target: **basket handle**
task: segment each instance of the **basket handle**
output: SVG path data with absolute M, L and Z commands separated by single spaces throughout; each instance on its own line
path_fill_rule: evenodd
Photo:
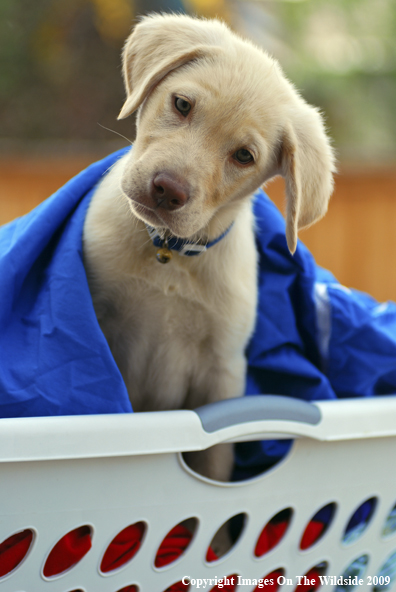
M 200 407 L 193 412 L 195 418 L 199 419 L 200 428 L 206 440 L 211 440 L 212 444 L 224 441 L 243 441 L 262 439 L 306 437 L 321 441 L 338 441 L 391 436 L 396 436 L 396 394 L 392 396 L 383 396 L 354 399 L 319 401 L 312 403 L 280 395 L 267 395 L 247 396 L 235 399 L 225 400 Z
M 268 395 L 249 396 L 210 404 L 195 410 L 180 410 L 124 414 L 13 418 L 0 418 L 0 463 L 39 460 L 115 457 L 170 453 L 185 451 L 202 450 L 218 443 L 280 438 L 311 438 L 318 441 L 340 441 L 384 437 L 396 437 L 396 395 L 389 396 L 322 401 L 311 403 L 288 397 Z
M 309 402 L 278 395 L 257 395 L 219 401 L 195 409 L 195 413 L 199 416 L 204 430 L 208 433 L 212 433 L 222 429 L 245 423 L 269 420 L 288 421 L 313 425 L 319 424 L 321 420 L 321 411 L 317 406 Z

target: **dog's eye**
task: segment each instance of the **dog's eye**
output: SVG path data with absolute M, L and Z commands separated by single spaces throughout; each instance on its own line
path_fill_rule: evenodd
M 241 164 L 247 164 L 253 161 L 254 160 L 252 155 L 248 150 L 244 149 L 239 149 L 238 151 L 234 153 L 233 158 L 239 162 Z
M 187 116 L 191 109 L 191 104 L 186 100 L 180 97 L 176 97 L 175 99 L 175 103 L 174 103 L 177 110 L 185 117 Z

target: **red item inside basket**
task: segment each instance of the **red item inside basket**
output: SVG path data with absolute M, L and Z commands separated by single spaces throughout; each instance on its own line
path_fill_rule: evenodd
M 261 533 L 256 545 L 255 554 L 257 557 L 261 557 L 275 547 L 283 537 L 290 522 L 284 519 L 283 521 L 277 522 L 270 521 L 265 527 Z M 323 531 L 326 526 L 323 522 L 311 520 L 308 524 L 304 532 L 300 545 L 301 549 L 305 550 L 318 540 Z
M 145 522 L 138 522 L 123 529 L 111 542 L 105 552 L 101 563 L 100 568 L 103 573 L 107 573 L 121 567 L 133 558 L 140 548 L 145 530 Z
M 53 548 L 48 557 L 43 570 L 44 576 L 49 577 L 59 574 L 76 565 L 92 547 L 90 526 L 81 526 L 63 536 Z M 121 567 L 135 555 L 141 544 L 145 528 L 144 523 L 140 522 L 126 528 L 117 535 L 107 549 L 103 557 L 101 568 L 104 572 Z M 0 544 L 0 576 L 6 575 L 18 566 L 28 551 L 33 539 L 33 534 L 31 530 L 27 529 L 19 533 L 13 535 Z M 162 542 L 157 552 L 155 563 L 156 567 L 160 567 L 170 564 L 181 556 L 191 542 L 193 534 L 185 527 L 179 524 L 171 530 Z M 256 547 L 260 552 L 259 556 L 272 549 L 282 537 L 288 525 L 288 521 L 284 521 L 263 530 Z M 310 540 L 317 540 L 318 536 L 325 526 L 322 522 L 310 521 L 303 536 L 304 548 L 310 547 Z M 184 592 L 188 586 L 178 582 L 170 587 L 166 592 Z M 318 572 L 314 568 L 309 573 L 309 578 L 318 580 Z M 317 585 L 308 587 L 302 586 L 297 587 L 299 592 L 307 592 Z M 236 586 L 225 586 L 221 589 L 225 592 L 232 592 Z M 207 555 L 213 560 L 218 559 L 210 547 Z
M 320 576 L 323 572 L 316 567 L 313 567 L 304 577 L 304 579 L 301 584 L 298 585 L 295 592 L 315 592 L 319 588 L 320 584 Z M 309 581 L 309 583 L 304 582 L 306 577 L 306 581 Z
M 30 528 L 9 537 L 0 544 L 0 577 L 2 577 L 15 569 L 19 565 L 26 555 L 31 545 L 33 538 L 33 533 Z
M 303 536 L 301 540 L 300 547 L 303 550 L 305 550 L 312 546 L 320 537 L 324 530 L 326 525 L 322 522 L 311 520 L 307 526 L 306 530 L 304 532 Z
M 64 572 L 78 563 L 90 549 L 92 545 L 91 534 L 91 530 L 89 526 L 84 525 L 73 530 L 68 533 L 61 538 L 52 549 L 45 563 L 43 571 L 44 576 L 49 578 Z
M 289 524 L 289 520 L 282 520 L 284 521 L 276 522 L 270 521 L 265 527 L 261 533 L 256 545 L 255 552 L 256 557 L 260 557 L 268 552 L 278 544 L 283 537 L 286 531 Z
M 261 589 L 258 585 L 252 592 L 258 592 L 261 590 L 265 589 L 266 592 L 276 592 L 280 586 L 278 582 L 278 578 L 284 574 L 284 569 L 278 569 L 264 576 L 263 580 L 267 580 L 269 583 L 265 583 L 265 588 L 261 584 Z
M 157 552 L 155 559 L 155 567 L 163 567 L 173 562 L 180 557 L 187 548 L 191 542 L 193 533 L 184 526 L 179 524 L 168 533 L 162 542 Z

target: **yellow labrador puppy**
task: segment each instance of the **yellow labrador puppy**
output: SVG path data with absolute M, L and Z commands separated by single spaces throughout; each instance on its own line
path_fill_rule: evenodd
M 283 74 L 277 62 L 217 20 L 202 20 L 180 15 L 155 15 L 143 18 L 126 42 L 122 60 L 127 98 L 118 118 L 125 118 L 138 109 L 136 140 L 132 150 L 117 162 L 98 187 L 88 211 L 84 231 L 84 254 L 89 283 L 98 320 L 124 379 L 135 411 L 189 408 L 244 394 L 245 364 L 244 350 L 255 325 L 256 295 L 256 256 L 251 194 L 274 174 L 286 178 L 287 208 L 286 237 L 291 253 L 296 249 L 298 229 L 311 224 L 325 214 L 333 183 L 334 159 L 319 112 L 304 101 Z M 231 464 L 224 455 L 211 454 L 205 459 L 207 476 L 226 479 Z

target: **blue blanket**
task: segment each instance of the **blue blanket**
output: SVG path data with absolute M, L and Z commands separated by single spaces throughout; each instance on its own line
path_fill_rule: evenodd
M 0 229 L 0 352 L 0 417 L 117 413 L 132 412 L 125 386 L 95 316 L 82 260 L 82 229 L 87 209 L 95 187 L 112 164 L 124 154 L 124 149 L 88 167 L 32 212 Z M 300 243 L 293 257 L 287 249 L 283 217 L 261 189 L 256 196 L 254 208 L 257 222 L 257 246 L 260 254 L 258 315 L 255 331 L 247 350 L 248 366 L 246 394 L 268 393 L 288 395 L 309 401 L 390 394 L 396 391 L 396 306 L 392 303 L 381 305 L 367 295 L 346 289 L 328 272 L 318 267 L 304 245 Z M 248 460 L 241 449 L 241 462 L 251 465 L 262 462 L 262 455 L 278 457 L 288 444 L 271 442 L 259 445 L 257 460 L 250 446 Z

